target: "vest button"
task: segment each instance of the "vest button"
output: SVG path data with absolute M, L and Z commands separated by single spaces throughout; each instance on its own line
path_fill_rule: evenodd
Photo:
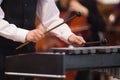
M 24 6 L 27 7 L 29 5 L 25 3 Z
M 28 22 L 28 19 L 23 20 L 26 22 Z

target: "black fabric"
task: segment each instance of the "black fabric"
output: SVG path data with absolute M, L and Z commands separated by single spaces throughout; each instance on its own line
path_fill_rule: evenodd
M 21 27 L 27 29 L 34 29 L 35 25 L 34 23 L 35 23 L 36 8 L 36 4 L 37 0 L 3 0 L 2 4 L 1 5 L 2 8 L 5 14 L 5 18 L 4 19 L 8 21 L 10 23 L 12 23 L 16 25 L 17 27 Z
M 100 31 L 104 32 L 105 30 L 106 24 L 104 19 L 103 18 L 103 17 L 100 12 L 97 6 L 98 5 L 96 0 L 78 0 L 79 2 L 89 10 L 89 14 L 87 18 L 88 23 L 92 26 L 91 29 L 93 31 Z
M 14 24 L 18 27 L 20 27 L 26 29 L 31 30 L 35 28 L 35 22 L 36 10 L 36 6 L 37 0 L 3 0 L 2 5 L 1 3 L 1 8 L 2 8 L 5 14 L 5 18 L 3 18 L 9 22 L 9 23 Z M 35 51 L 35 47 L 34 49 L 35 44 L 33 43 L 32 43 L 28 45 L 23 48 L 22 48 L 19 50 L 14 49 L 19 46 L 19 45 L 23 43 L 15 42 L 11 40 L 5 39 L 7 38 L 0 37 L 0 50 L 2 50 L 2 52 L 0 52 L 0 54 L 6 54 L 4 55 L 9 54 L 9 55 L 11 54 L 22 53 L 26 53 Z M 4 49 L 5 51 L 5 52 L 3 51 Z
M 5 77 L 4 73 L 5 71 L 5 56 L 1 54 L 0 55 L 0 80 L 4 80 L 4 75 Z
M 90 36 L 85 40 L 89 42 L 92 41 L 96 41 L 100 40 L 98 34 L 98 32 L 103 32 L 104 33 L 106 29 L 106 23 L 104 19 L 97 6 L 98 5 L 96 0 L 78 0 L 79 2 L 89 10 L 89 14 L 87 18 L 87 22 L 89 23 L 91 27 L 90 26 L 91 30 L 90 28 L 91 32 Z

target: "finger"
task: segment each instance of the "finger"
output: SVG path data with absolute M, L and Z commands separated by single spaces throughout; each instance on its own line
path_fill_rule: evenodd
M 84 41 L 83 37 L 79 36 L 76 36 L 76 39 L 81 42 L 85 43 L 85 39 Z
M 85 42 L 83 38 L 79 36 L 77 36 L 75 40 L 75 44 L 76 43 L 80 45 L 84 44 Z
M 79 36 L 78 38 L 82 43 L 86 43 L 86 42 L 83 37 Z

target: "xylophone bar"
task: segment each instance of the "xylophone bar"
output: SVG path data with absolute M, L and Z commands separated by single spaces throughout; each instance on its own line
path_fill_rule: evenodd
M 120 51 L 120 46 L 96 46 L 98 47 L 95 46 L 93 47 L 81 47 L 67 48 L 68 47 L 64 48 L 66 47 L 62 48 L 53 48 L 49 51 L 55 52 L 59 52 L 61 53 L 65 52 L 67 54 L 99 54 L 104 53 L 102 54 L 111 53 L 119 53 Z
M 62 63 L 63 57 L 61 53 L 61 55 L 57 54 L 53 54 L 49 52 L 47 53 L 38 53 L 24 54 L 20 55 L 8 56 L 6 57 L 5 74 L 7 75 L 22 76 L 36 77 L 40 77 L 55 78 L 63 78 L 61 79 L 65 78 L 64 72 L 63 61 Z

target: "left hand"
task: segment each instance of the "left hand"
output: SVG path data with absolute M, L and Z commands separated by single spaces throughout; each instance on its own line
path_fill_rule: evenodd
M 85 42 L 86 44 L 86 42 L 83 38 L 82 36 L 78 36 L 74 34 L 72 34 L 68 39 L 68 40 L 71 44 L 75 44 L 80 45 L 82 46 Z

